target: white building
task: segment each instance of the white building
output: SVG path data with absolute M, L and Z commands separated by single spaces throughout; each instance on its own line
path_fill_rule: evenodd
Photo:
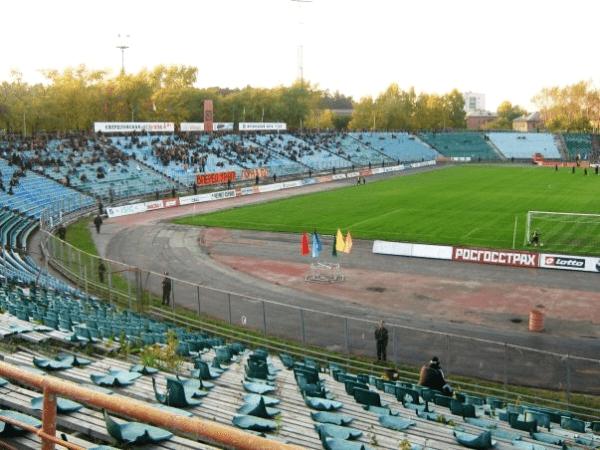
M 464 109 L 468 112 L 475 111 L 485 111 L 485 94 L 469 92 L 466 92 L 462 94 L 465 101 Z

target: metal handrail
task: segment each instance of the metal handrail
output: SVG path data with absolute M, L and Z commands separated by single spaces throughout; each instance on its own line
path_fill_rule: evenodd
M 277 442 L 247 433 L 235 428 L 204 420 L 197 417 L 186 417 L 156 408 L 144 402 L 120 395 L 110 395 L 81 386 L 69 381 L 46 375 L 40 375 L 32 372 L 24 371 L 16 366 L 0 361 L 0 375 L 9 379 L 16 380 L 33 387 L 43 390 L 44 395 L 42 416 L 43 420 L 42 430 L 38 433 L 43 439 L 42 450 L 54 450 L 56 426 L 56 404 L 58 395 L 124 415 L 141 421 L 150 423 L 193 436 L 206 442 L 243 450 L 302 450 L 299 446 Z M 75 446 L 74 450 L 81 449 Z

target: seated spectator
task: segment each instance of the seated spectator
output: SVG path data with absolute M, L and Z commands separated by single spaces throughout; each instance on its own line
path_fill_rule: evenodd
M 431 360 L 428 365 L 425 365 L 421 368 L 419 384 L 421 385 L 440 392 L 447 396 L 452 396 L 453 392 L 443 374 L 438 357 L 434 356 Z

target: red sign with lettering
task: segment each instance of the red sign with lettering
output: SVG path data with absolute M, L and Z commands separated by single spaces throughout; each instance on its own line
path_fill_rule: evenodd
M 196 185 L 205 185 L 214 184 L 225 183 L 229 180 L 234 182 L 236 178 L 236 174 L 233 170 L 229 172 L 223 172 L 204 174 L 196 174 Z
M 488 264 L 510 266 L 536 268 L 539 266 L 539 253 L 503 250 L 484 249 L 460 247 L 453 247 L 453 260 L 456 261 L 470 262 L 484 264 Z

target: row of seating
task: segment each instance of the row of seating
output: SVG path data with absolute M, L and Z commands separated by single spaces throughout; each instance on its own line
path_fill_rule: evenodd
M 502 153 L 506 158 L 531 159 L 536 153 L 540 153 L 547 159 L 561 159 L 560 152 L 556 143 L 554 135 L 550 133 L 514 133 L 510 132 L 504 133 L 499 133 L 491 132 L 486 134 L 490 140 Z
M 222 420 L 243 428 L 268 425 L 270 430 L 255 431 L 291 441 L 301 428 L 307 434 L 307 424 L 315 422 L 317 436 L 310 438 L 325 448 L 369 448 L 373 437 L 368 437 L 371 425 L 375 427 L 376 438 L 388 445 L 395 436 L 397 442 L 406 439 L 415 450 L 427 442 L 427 448 L 452 448 L 456 445 L 486 445 L 489 439 L 498 441 L 497 448 L 507 448 L 503 444 L 524 443 L 554 448 L 547 440 L 576 441 L 575 433 L 586 433 L 579 439 L 595 442 L 593 433 L 599 425 L 580 421 L 564 412 L 537 408 L 533 405 L 508 406 L 501 399 L 489 399 L 458 394 L 454 400 L 416 386 L 369 375 L 352 375 L 331 363 L 326 374 L 312 359 L 299 363 L 288 357 L 281 355 L 282 365 L 292 368 L 289 372 L 300 392 L 297 398 L 284 388 L 287 381 L 285 372 L 278 371 L 275 362 L 262 350 L 247 355 L 242 345 L 224 345 L 224 340 L 176 328 L 181 344 L 187 344 L 178 351 L 192 362 L 188 377 L 182 376 L 186 371 L 185 367 L 174 377 L 166 373 L 161 384 L 158 379 L 144 381 L 144 394 L 137 385 L 144 380 L 117 361 L 104 358 L 90 364 L 78 360 L 78 370 L 70 375 L 71 367 L 58 370 L 57 375 L 80 380 L 83 375 L 103 388 L 128 390 L 137 398 L 148 399 L 148 390 L 157 401 L 170 408 L 177 404 L 193 413 L 200 412 L 211 397 L 218 404 L 232 402 L 236 405 Z M 74 298 L 67 295 L 39 290 L 34 295 L 35 300 L 57 303 L 73 317 L 99 327 L 103 319 L 116 320 L 121 314 L 126 322 L 148 331 L 161 330 L 161 324 L 137 314 L 120 312 L 87 299 Z M 340 419 L 340 415 L 353 418 L 355 424 L 346 431 L 322 425 L 322 420 Z M 233 393 L 220 382 L 227 373 L 239 381 L 246 394 Z M 14 300 L 28 297 L 32 292 L 25 289 L 14 289 L 5 293 L 8 298 Z M 534 418 L 538 426 L 551 427 L 548 433 L 530 427 Z M 449 426 L 442 423 L 449 416 L 454 421 L 463 420 L 459 425 Z M 57 365 L 75 366 L 75 361 L 56 360 Z M 354 439 L 350 444 L 335 441 L 346 435 Z M 288 422 L 288 408 L 294 409 L 294 422 Z M 274 408 L 274 397 L 282 418 L 267 408 Z M 243 398 L 242 404 L 231 399 L 238 395 Z M 231 368 L 245 363 L 242 371 Z M 38 359 L 32 364 L 39 367 L 42 362 Z M 350 399 L 359 407 L 350 407 Z M 396 401 L 400 410 L 392 407 Z M 45 365 L 56 363 L 44 360 Z M 560 420 L 557 427 L 552 420 Z M 212 354 L 212 363 L 206 360 Z
M 466 132 L 434 133 L 430 132 L 428 133 L 420 133 L 418 136 L 430 145 L 442 155 L 450 157 L 469 157 L 473 160 L 483 159 L 484 160 L 499 160 L 498 156 L 488 144 L 480 133 L 474 132 Z

